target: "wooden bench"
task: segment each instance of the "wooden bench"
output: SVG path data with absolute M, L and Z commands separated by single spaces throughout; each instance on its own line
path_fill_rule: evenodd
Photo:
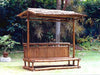
M 27 69 L 33 71 L 45 70 L 58 69 L 67 69 L 71 68 L 69 69 L 76 68 L 80 68 L 79 63 L 80 59 L 78 58 L 73 58 L 69 56 L 69 52 L 70 54 L 69 49 L 70 43 L 30 43 L 30 48 L 29 53 L 30 51 L 29 55 L 30 54 L 28 58 L 27 46 L 24 42 L 23 46 L 24 48 L 24 59 L 23 57 L 24 63 L 24 67 L 22 68 Z M 34 63 L 37 62 L 61 62 L 63 61 L 67 61 L 66 64 L 67 65 L 55 65 L 49 66 L 51 65 L 39 66 L 35 66 Z M 69 62 L 73 61 L 77 64 L 75 64 Z
M 30 66 L 26 66 L 26 62 L 25 61 L 25 66 L 22 68 L 27 69 L 32 71 L 36 70 L 34 71 L 45 70 L 59 69 L 67 69 L 80 68 L 79 63 L 80 59 L 78 58 L 64 57 L 54 57 L 56 58 L 52 57 L 54 58 L 33 58 L 32 60 L 32 58 L 28 60 L 29 59 L 25 58 L 22 60 L 30 62 L 33 64 Z M 37 62 L 60 62 L 61 61 L 68 61 L 68 64 L 64 65 L 57 65 L 47 66 L 49 65 L 41 66 L 34 66 L 34 63 Z M 77 61 L 77 64 L 76 65 L 70 64 L 70 61 Z M 39 68 L 37 69 L 36 69 L 34 68 Z M 38 69 L 40 68 L 42 69 Z M 51 69 L 51 67 L 52 67 L 52 68 Z

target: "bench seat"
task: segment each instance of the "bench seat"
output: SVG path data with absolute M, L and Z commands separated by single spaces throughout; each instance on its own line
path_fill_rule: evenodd
M 22 59 L 24 60 L 25 64 L 23 68 L 26 69 L 33 71 L 47 70 L 60 69 L 67 69 L 80 68 L 79 64 L 80 58 L 64 57 L 51 57 L 53 58 L 49 57 L 51 58 L 28 58 L 30 59 L 26 58 Z M 57 63 L 55 67 L 55 65 L 51 66 L 45 65 L 47 66 L 36 66 L 35 67 L 34 62 L 61 62 L 62 61 L 68 61 L 68 65 L 66 62 L 66 65 L 57 65 Z M 76 65 L 70 64 L 70 61 L 77 61 L 77 64 Z M 26 66 L 26 62 L 28 62 L 28 66 Z M 30 66 L 30 63 L 32 63 L 32 66 Z M 40 69 L 40 67 L 41 67 L 41 68 Z
M 29 61 L 32 62 L 53 62 L 66 61 L 75 61 L 73 60 L 77 61 L 81 59 L 80 58 L 76 58 L 68 57 L 54 57 L 52 58 L 30 58 Z M 24 58 L 23 60 L 25 61 L 26 60 L 27 62 L 28 58 Z

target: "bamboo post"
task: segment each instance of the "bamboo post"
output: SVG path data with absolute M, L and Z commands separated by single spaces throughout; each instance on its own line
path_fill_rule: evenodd
M 27 11 L 27 45 L 28 57 L 29 59 L 29 13 Z
M 73 59 L 75 56 L 75 19 L 73 19 Z M 73 65 L 75 65 L 75 61 L 73 61 Z
M 77 62 L 77 66 L 79 66 L 79 59 Z
M 75 19 L 73 19 L 73 59 L 75 56 Z
M 29 46 L 29 13 L 27 11 L 27 46 L 28 58 L 30 57 L 30 53 Z M 28 62 L 28 68 L 30 66 L 30 62 Z
M 69 50 L 69 44 L 68 46 L 68 57 L 70 57 L 70 50 L 69 52 L 70 48 Z M 70 61 L 68 61 L 68 65 L 70 65 Z
M 26 61 L 24 61 L 24 65 L 26 68 Z

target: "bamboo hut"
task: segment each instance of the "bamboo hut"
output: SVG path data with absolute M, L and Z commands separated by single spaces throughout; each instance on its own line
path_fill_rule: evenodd
M 43 70 L 60 69 L 65 69 L 80 68 L 79 64 L 80 58 L 76 58 L 75 55 L 75 20 L 79 19 L 85 16 L 87 16 L 79 13 L 77 13 L 73 11 L 56 10 L 45 9 L 39 8 L 28 8 L 28 9 L 17 15 L 18 16 L 21 18 L 26 18 L 27 20 L 27 43 L 23 43 L 24 52 L 24 56 L 23 61 L 24 59 L 24 64 L 23 68 L 26 69 L 33 71 L 35 70 L 35 71 L 39 70 Z M 70 43 L 63 42 L 55 43 L 30 43 L 30 39 L 28 39 L 32 36 L 29 35 L 30 30 L 29 27 L 30 29 L 29 21 L 42 21 L 59 22 L 68 22 L 68 18 L 71 18 L 73 21 L 73 55 L 74 56 L 70 57 L 70 51 L 69 49 Z M 60 65 L 44 66 L 35 66 L 34 63 L 37 62 L 58 62 L 61 61 L 67 61 L 66 65 Z M 72 61 L 73 63 L 71 64 L 70 62 Z

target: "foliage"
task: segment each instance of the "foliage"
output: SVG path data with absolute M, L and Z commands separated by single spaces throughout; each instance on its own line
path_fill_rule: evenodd
M 10 34 L 12 36 L 12 40 L 13 39 L 20 42 L 23 41 L 21 39 L 22 35 L 22 31 L 25 31 L 26 27 L 25 29 L 25 22 L 22 21 L 24 20 L 22 20 L 17 17 L 16 16 L 16 15 L 25 10 L 28 6 L 28 4 L 27 3 L 31 1 L 23 0 L 4 0 L 5 5 L 3 7 L 2 5 L 2 10 L 0 11 L 5 11 L 1 13 L 5 13 L 1 15 L 2 18 L 0 20 L 0 28 L 1 26 L 0 31 L 2 31 L 2 33 L 0 35 L 2 36 L 6 34 L 6 35 Z M 5 2 L 6 1 L 8 2 Z
M 29 7 L 44 8 L 52 9 L 56 9 L 56 0 L 4 0 L 6 1 L 2 8 L 3 8 L 3 9 L 5 12 L 5 14 L 2 14 L 6 16 L 1 16 L 5 19 L 0 19 L 0 22 L 2 22 L 0 25 L 3 28 L 0 28 L 0 31 L 4 33 L 0 34 L 1 35 L 8 34 L 8 33 L 12 36 L 12 40 L 13 39 L 20 42 L 25 42 L 26 42 L 26 38 L 22 41 L 23 39 L 21 38 L 24 37 L 26 37 L 26 27 L 26 23 L 23 19 L 21 20 L 20 18 L 16 17 L 16 15 L 25 10 Z M 48 22 L 49 23 L 45 22 L 31 22 L 30 25 L 30 36 L 33 38 L 29 40 L 32 42 L 35 42 L 35 40 L 38 40 L 38 42 L 49 41 L 52 39 L 56 39 L 54 37 L 55 32 L 55 28 L 54 25 L 56 24 L 52 23 Z M 65 32 L 64 34 L 63 28 L 61 31 L 61 36 L 68 37 L 64 35 L 68 34 L 66 32 L 68 29 L 67 27 L 65 30 L 64 28 Z M 80 35 L 80 29 L 81 31 L 83 27 L 81 25 L 81 27 L 77 29 L 77 31 Z M 73 2 L 73 0 L 69 1 L 69 4 L 72 4 Z M 79 27 L 78 24 L 77 27 Z M 77 1 L 76 3 L 78 4 Z M 22 34 L 23 32 L 23 36 Z M 48 34 L 49 33 L 51 34 Z M 63 42 L 63 39 L 62 40 Z
M 90 41 L 94 38 L 88 36 L 87 37 L 79 38 L 77 39 L 77 43 L 82 44 L 80 43 L 88 42 L 92 42 Z
M 9 1 L 10 0 L 0 0 L 0 6 L 2 7 L 6 5 Z
M 49 43 L 49 41 L 53 42 L 56 40 L 54 40 L 54 36 L 51 32 L 47 32 L 47 35 L 44 37 L 49 38 L 47 39 Z
M 4 48 L 5 53 L 8 49 L 12 49 L 13 48 L 15 44 L 20 44 L 20 43 L 13 40 L 12 40 L 10 35 L 3 35 L 5 36 L 0 36 L 0 45 L 3 50 Z
M 99 40 L 95 39 L 92 38 L 94 37 L 86 36 L 88 37 L 80 38 L 77 39 L 77 43 L 86 50 L 99 50 L 100 48 L 100 44 Z
M 96 40 L 95 39 L 92 43 L 91 50 L 100 50 L 100 41 Z
M 82 3 L 82 4 L 84 7 L 85 8 L 84 11 L 88 16 L 86 19 L 86 22 L 84 26 L 86 29 L 85 34 L 88 35 L 93 35 L 91 36 L 99 35 L 100 33 L 100 15 L 99 17 L 100 13 L 99 14 L 100 10 L 100 0 L 87 0 Z
M 85 49 L 89 49 L 91 45 L 91 43 L 92 37 L 87 36 L 87 37 L 82 38 L 78 38 L 77 41 L 78 44 Z
M 100 49 L 99 45 L 100 46 L 99 38 L 100 30 L 100 15 L 99 17 L 100 13 L 99 14 L 100 10 L 100 0 L 85 0 L 87 1 L 82 1 L 82 5 L 84 6 L 84 10 L 85 14 L 89 15 L 88 16 L 85 20 L 84 27 L 85 27 L 85 31 L 83 35 L 84 37 L 83 38 L 79 38 L 77 39 L 77 43 L 85 49 L 88 50 L 99 50 Z M 90 36 L 92 37 L 89 37 Z M 96 40 L 97 39 L 99 40 Z
M 17 41 L 21 42 L 21 43 L 26 41 L 26 38 L 24 39 L 25 41 L 23 41 L 22 37 L 26 36 L 26 23 L 24 19 L 21 19 L 16 16 L 16 15 L 25 10 L 29 7 L 42 8 L 55 9 L 56 7 L 56 0 L 5 0 L 2 2 L 6 4 L 2 5 L 1 4 L 2 8 L 0 9 L 2 12 L 0 14 L 2 14 L 1 18 L 2 17 L 1 19 L 0 17 L 0 28 L 1 26 L 0 31 L 3 33 L 0 33 L 0 35 L 4 36 L 2 35 L 6 34 L 7 35 L 8 33 L 13 37 L 11 38 Z M 30 23 L 30 31 L 31 33 L 31 30 L 35 29 L 34 34 L 31 34 L 29 35 L 33 37 L 38 36 L 36 37 L 40 39 L 42 36 L 43 38 L 43 29 L 46 27 L 38 25 L 38 28 L 34 27 L 36 26 L 31 26 L 32 25 L 34 24 Z M 36 21 L 34 25 L 37 25 Z M 41 41 L 43 39 L 39 40 Z M 48 29 L 47 27 L 46 29 Z M 39 30 L 41 31 L 38 31 Z
M 43 35 L 43 31 L 42 27 L 40 27 L 37 25 L 35 29 L 35 32 L 34 32 L 38 39 L 39 37 L 41 39 Z
M 61 35 L 62 41 L 68 41 L 69 43 L 69 40 L 72 44 L 72 37 L 73 29 L 72 31 L 73 25 L 73 20 L 71 19 L 69 19 L 69 22 L 65 23 L 64 22 L 61 26 Z M 66 9 L 68 11 L 75 11 L 80 13 L 84 13 L 84 6 L 83 6 L 81 1 L 79 0 L 68 0 L 68 3 Z M 76 26 L 75 27 L 76 37 L 79 37 L 84 33 L 85 29 L 83 25 L 84 25 L 83 21 L 84 23 L 84 18 L 83 18 L 79 20 L 76 20 L 75 23 Z M 64 38 L 63 39 L 63 37 L 64 37 Z M 77 41 L 77 38 L 76 39 Z
M 22 40 L 24 40 L 23 42 L 26 42 L 26 27 L 26 23 L 24 19 L 19 19 L 21 18 L 16 17 L 16 15 L 25 10 L 29 7 L 41 8 L 56 9 L 56 0 L 2 0 L 2 4 L 0 6 L 0 24 L 0 33 L 1 31 L 0 35 L 10 34 L 11 35 L 13 40 L 17 41 L 22 42 Z M 85 20 L 85 24 L 81 22 L 84 22 L 84 17 L 82 20 L 78 20 L 76 23 L 76 41 L 78 37 L 88 36 L 86 35 L 93 36 L 98 35 L 100 31 L 100 16 L 97 15 L 100 15 L 99 11 L 100 5 L 100 0 L 92 0 L 94 1 L 88 0 L 84 1 L 76 0 L 69 0 L 68 3 L 66 10 L 70 10 L 75 11 L 80 13 L 84 13 L 88 15 L 88 16 Z M 30 41 L 32 42 L 36 42 L 37 39 L 38 41 L 39 42 L 44 42 L 51 41 L 51 39 L 55 39 L 55 35 L 54 37 L 55 31 L 55 23 L 47 22 L 43 22 L 39 21 L 41 22 L 30 22 L 30 37 L 31 35 Z M 62 23 L 61 28 L 61 41 L 71 41 L 72 39 L 72 21 L 69 21 L 69 22 L 65 24 Z M 23 32 L 23 36 L 22 34 Z M 24 36 L 25 38 L 23 38 Z
M 61 26 L 61 36 L 62 40 L 60 41 L 67 41 L 72 43 L 72 39 L 73 31 L 73 20 L 70 20 L 70 21 L 66 23 L 62 23 Z M 75 31 L 76 37 L 81 37 L 79 36 L 82 34 L 83 34 L 85 29 L 84 29 L 83 25 L 82 25 L 77 21 L 75 21 L 76 25 L 75 23 Z M 64 37 L 64 38 L 63 39 L 63 37 Z M 76 39 L 77 39 L 78 38 L 76 38 Z
M 43 8 L 52 9 L 56 9 L 56 0 L 37 0 L 36 3 L 37 4 L 36 7 L 39 8 Z

